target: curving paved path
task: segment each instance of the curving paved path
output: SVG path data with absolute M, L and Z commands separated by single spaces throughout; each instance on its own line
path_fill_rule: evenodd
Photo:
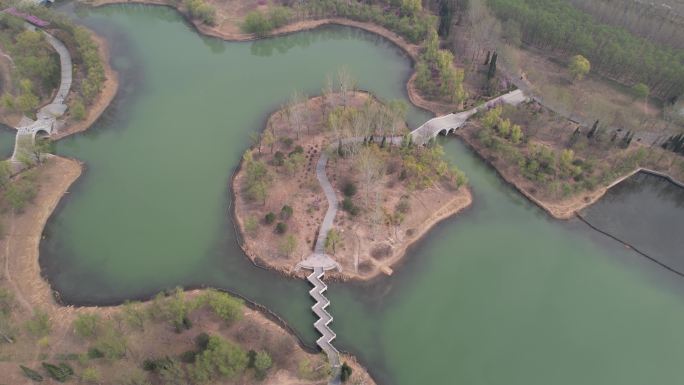
M 321 268 L 324 271 L 335 269 L 341 272 L 341 267 L 335 260 L 325 253 L 325 245 L 328 233 L 332 229 L 334 220 L 338 209 L 338 201 L 335 192 L 326 175 L 326 168 L 328 157 L 326 152 L 322 151 L 316 166 L 316 176 L 325 194 L 328 203 L 328 207 L 322 223 L 321 224 L 316 242 L 314 248 L 314 253 L 304 260 L 297 264 L 296 269 L 298 270 L 302 268 L 311 269 Z
M 17 134 L 15 138 L 15 146 L 11 161 L 15 163 L 20 163 L 19 158 L 22 154 L 27 155 L 21 148 L 21 143 L 25 141 L 33 142 L 37 133 L 44 132 L 50 135 L 57 127 L 57 119 L 65 113 L 68 107 L 65 103 L 71 87 L 73 79 L 72 77 L 73 69 L 72 60 L 69 52 L 62 42 L 46 32 L 42 31 L 47 41 L 59 55 L 61 72 L 60 85 L 51 103 L 41 108 L 36 115 L 36 122 L 24 116 L 17 128 Z M 36 28 L 27 23 L 27 29 L 35 30 Z

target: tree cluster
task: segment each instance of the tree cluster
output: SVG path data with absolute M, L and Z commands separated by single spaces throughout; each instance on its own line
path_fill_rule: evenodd
M 416 65 L 416 86 L 426 95 L 453 103 L 461 103 L 466 99 L 467 95 L 463 87 L 464 73 L 462 69 L 455 67 L 453 63 L 454 59 L 453 54 L 447 50 L 439 49 L 439 38 L 436 30 L 432 27 L 428 33 L 424 51 Z
M 621 0 L 604 0 L 600 1 L 590 0 L 568 0 L 574 6 L 594 16 L 595 19 L 602 23 L 609 24 L 624 28 L 636 35 L 647 39 L 657 44 L 669 45 L 673 48 L 684 49 L 684 36 L 680 33 L 684 25 L 684 16 L 666 5 L 659 2 L 648 2 Z
M 243 166 L 246 170 L 245 175 L 245 180 L 244 189 L 247 197 L 252 200 L 257 201 L 261 201 L 265 204 L 272 181 L 273 177 L 265 163 L 253 158 L 251 152 L 247 152 L 243 158 Z
M 191 17 L 199 20 L 203 23 L 212 26 L 216 25 L 216 12 L 215 8 L 203 0 L 184 0 L 184 4 L 190 16 Z
M 664 99 L 676 98 L 684 92 L 684 50 L 664 47 L 634 35 L 623 28 L 602 24 L 589 15 L 575 8 L 564 0 L 487 0 L 499 19 L 504 20 L 512 19 L 518 22 L 521 28 L 523 41 L 539 48 L 564 53 L 580 54 L 589 60 L 598 73 L 627 85 L 643 83 L 649 86 L 654 95 Z
M 670 136 L 662 145 L 662 148 L 679 154 L 684 155 L 684 133 L 679 134 Z
M 378 0 L 363 1 L 353 0 L 301 0 L 294 9 L 304 17 L 343 17 L 358 21 L 375 23 L 395 32 L 413 43 L 421 43 L 425 38 L 430 28 L 434 28 L 436 24 L 436 17 L 422 11 L 421 0 L 392 0 L 388 1 Z
M 467 180 L 464 173 L 455 166 L 450 165 L 448 161 L 444 158 L 444 149 L 438 144 L 433 142 L 426 146 L 405 145 L 402 149 L 402 156 L 403 168 L 399 176 L 407 185 L 411 189 L 424 189 L 433 187 L 437 185 L 441 182 L 446 182 L 456 188 L 458 188 L 466 184 Z
M 265 12 L 255 11 L 248 13 L 242 26 L 243 31 L 254 34 L 257 36 L 262 37 L 274 30 L 283 26 L 290 22 L 293 16 L 293 12 L 288 8 L 280 6 L 275 6 Z
M 89 30 L 77 25 L 70 19 L 64 15 L 53 11 L 44 7 L 32 7 L 30 12 L 43 19 L 50 21 L 51 27 L 55 29 L 54 35 L 63 42 L 70 50 L 75 71 L 80 72 L 81 76 L 74 76 L 74 82 L 72 89 L 78 92 L 79 96 L 75 98 L 74 102 L 81 102 L 89 106 L 102 89 L 105 79 L 104 65 L 99 52 L 98 46 L 92 38 Z
M 26 114 L 34 112 L 40 102 L 40 97 L 47 97 L 54 87 L 58 86 L 60 77 L 58 56 L 54 52 L 41 32 L 24 29 L 22 22 L 12 16 L 3 14 L 0 18 L 0 42 L 13 58 L 15 79 L 18 89 L 16 98 L 7 92 L 3 97 L 2 101 L 4 108 L 15 109 Z
M 508 119 L 501 116 L 503 110 L 501 106 L 499 106 L 487 111 L 481 119 L 484 129 L 493 131 L 500 137 L 509 141 L 516 146 L 522 142 L 524 135 L 521 128 L 518 124 L 514 124 Z
M 16 212 L 22 212 L 26 207 L 26 205 L 35 199 L 38 192 L 38 186 L 36 180 L 36 170 L 25 171 L 19 178 L 10 179 L 10 169 L 8 160 L 0 163 L 0 208 L 4 207 L 8 207 Z

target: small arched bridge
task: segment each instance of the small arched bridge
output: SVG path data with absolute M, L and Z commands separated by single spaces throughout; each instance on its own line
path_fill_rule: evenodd
M 446 135 L 452 133 L 459 128 L 472 116 L 478 112 L 503 104 L 518 105 L 528 99 L 521 90 L 515 90 L 486 102 L 470 110 L 457 113 L 453 113 L 431 119 L 411 132 L 415 144 L 424 144 L 433 138 L 439 135 Z

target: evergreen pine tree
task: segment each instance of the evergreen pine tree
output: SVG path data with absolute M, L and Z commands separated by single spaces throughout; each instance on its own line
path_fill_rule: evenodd
M 489 65 L 488 73 L 487 75 L 487 79 L 489 80 L 495 77 L 496 71 L 496 66 L 498 55 L 495 51 L 492 55 Z
M 598 130 L 598 128 L 599 120 L 596 120 L 593 125 L 589 132 L 587 134 L 587 138 L 591 139 L 593 137 L 597 134 Z

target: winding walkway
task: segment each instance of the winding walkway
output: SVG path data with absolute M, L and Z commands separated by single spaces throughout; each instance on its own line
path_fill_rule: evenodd
M 328 203 L 328 208 L 322 223 L 320 227 L 313 254 L 298 264 L 296 269 L 306 268 L 314 271 L 306 278 L 314 287 L 308 292 L 316 303 L 310 308 L 319 318 L 314 322 L 314 326 L 322 336 L 316 341 L 318 345 L 327 356 L 330 364 L 336 373 L 340 365 L 340 355 L 331 342 L 337 336 L 328 325 L 333 321 L 333 317 L 325 309 L 330 305 L 330 301 L 322 294 L 327 290 L 327 286 L 322 280 L 325 271 L 335 269 L 342 271 L 339 263 L 325 253 L 325 245 L 328 233 L 332 228 L 338 207 L 338 202 L 335 192 L 326 175 L 326 167 L 329 156 L 323 150 L 316 166 L 316 172 L 317 178 L 326 196 Z M 338 375 L 334 374 L 331 383 L 336 383 Z
M 15 146 L 11 161 L 16 164 L 20 164 L 21 155 L 30 155 L 22 148 L 22 144 L 28 141 L 32 143 L 35 139 L 36 134 L 43 132 L 49 136 L 57 129 L 58 123 L 57 119 L 64 115 L 68 107 L 66 104 L 66 99 L 70 91 L 73 79 L 72 77 L 73 69 L 72 60 L 69 51 L 62 42 L 46 32 L 42 31 L 47 41 L 59 55 L 61 72 L 60 85 L 51 103 L 41 108 L 36 115 L 37 119 L 34 121 L 24 116 L 19 125 L 15 139 Z M 26 28 L 34 30 L 36 29 L 28 23 Z

